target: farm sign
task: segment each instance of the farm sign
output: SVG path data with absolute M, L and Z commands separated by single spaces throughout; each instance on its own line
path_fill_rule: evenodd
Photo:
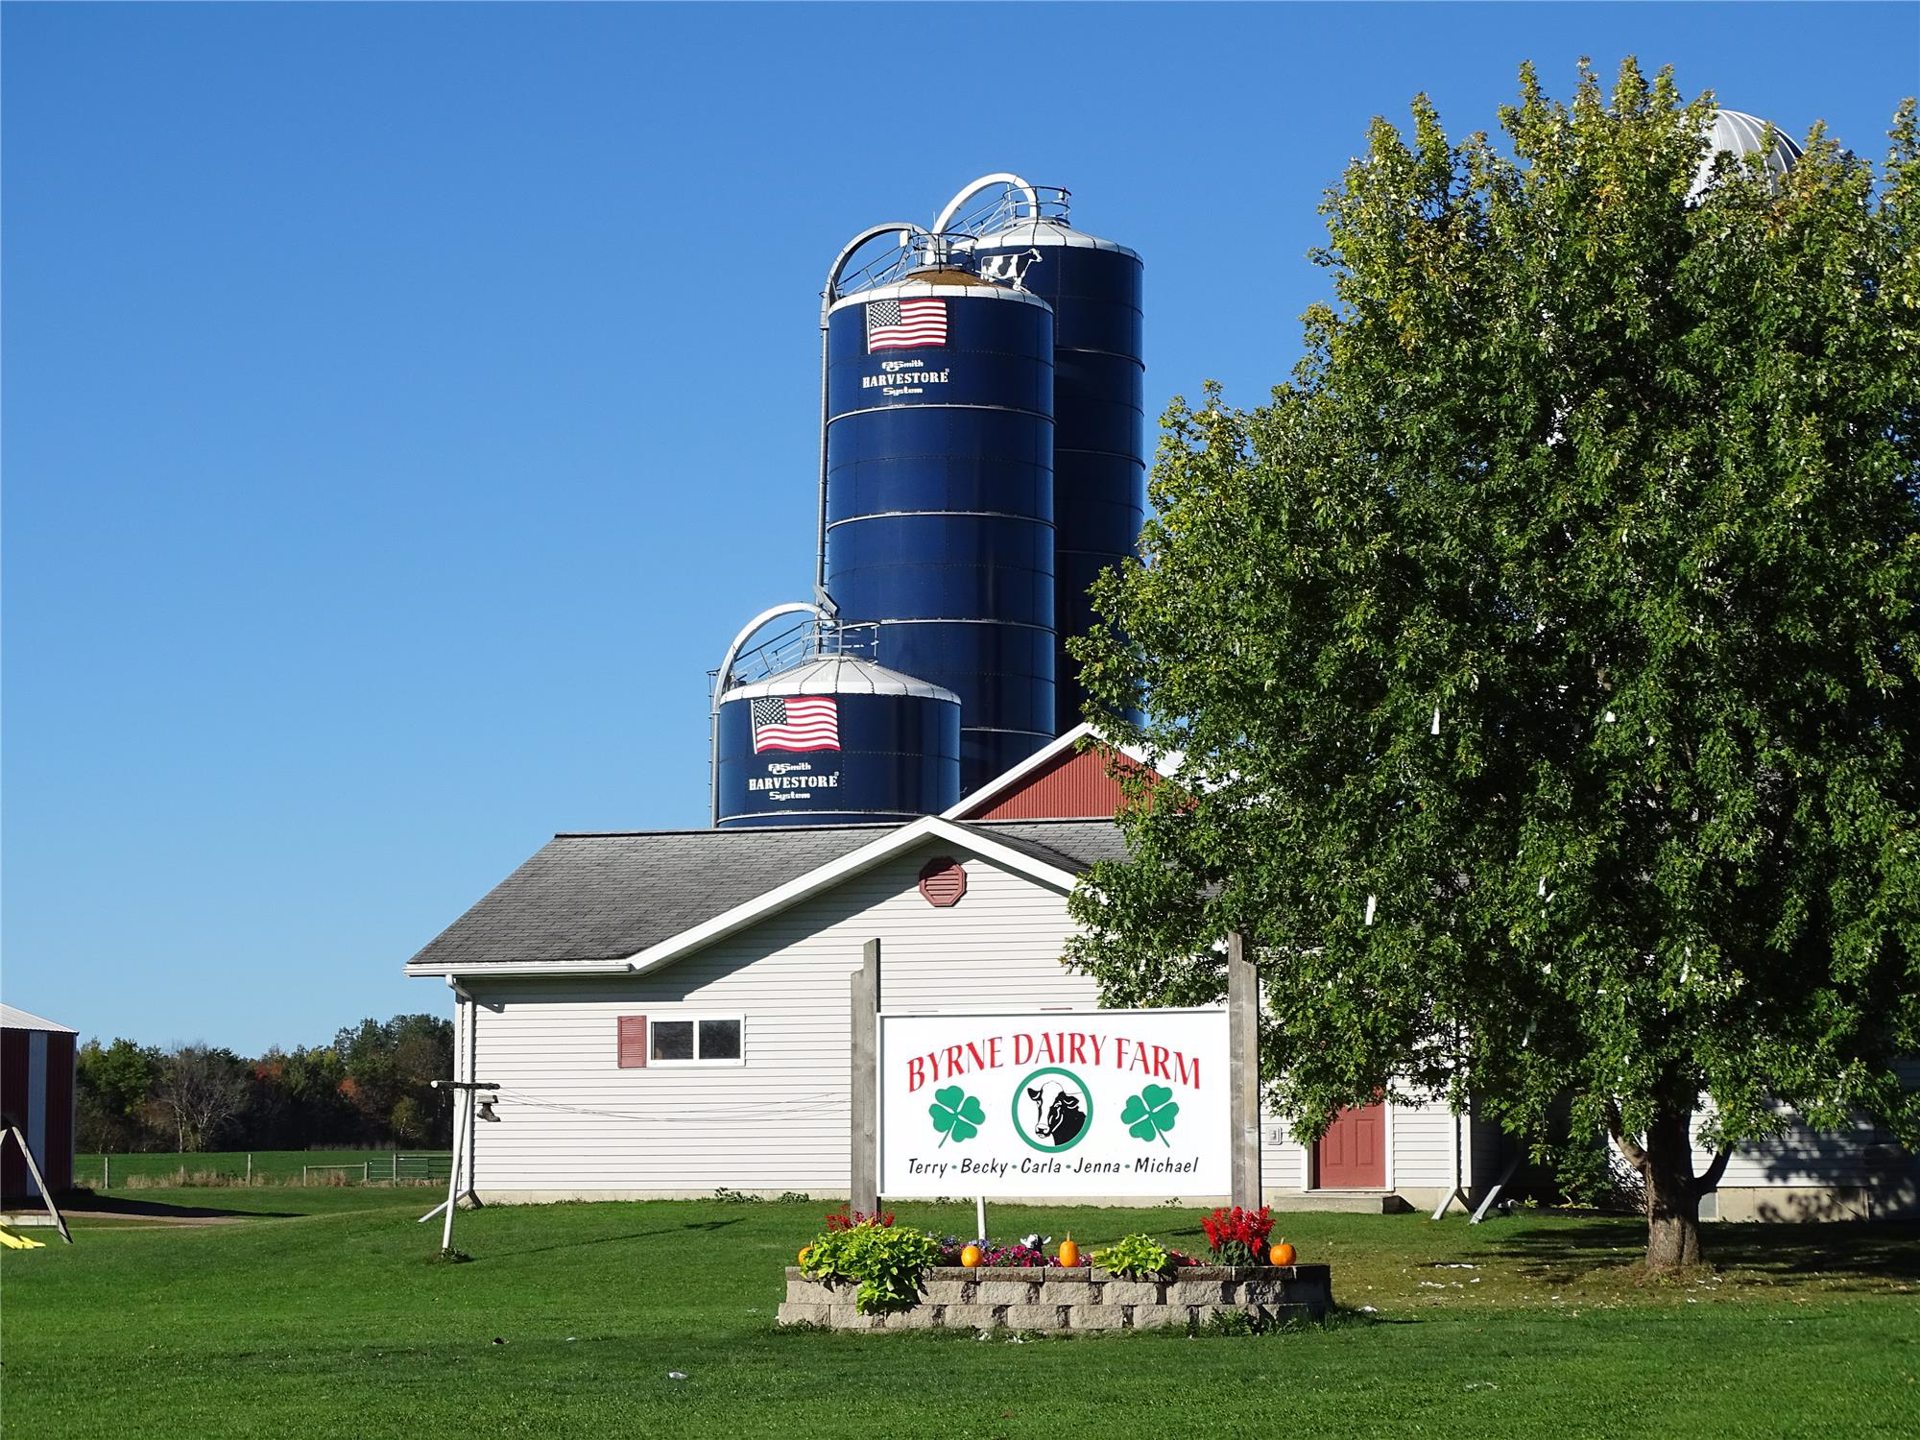
M 1158 1010 L 879 1016 L 879 1189 L 886 1196 L 1196 1196 L 1227 1193 L 1231 1188 L 1228 1024 L 1225 1010 Z

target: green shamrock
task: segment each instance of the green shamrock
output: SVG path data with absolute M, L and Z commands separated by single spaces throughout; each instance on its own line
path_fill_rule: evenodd
M 928 1108 L 935 1129 L 944 1133 L 938 1148 L 943 1147 L 948 1138 L 961 1143 L 976 1135 L 979 1127 L 985 1121 L 985 1113 L 981 1103 L 977 1098 L 966 1095 L 961 1087 L 956 1086 L 935 1092 L 935 1103 Z
M 1129 1125 L 1129 1134 L 1147 1143 L 1158 1136 L 1169 1149 L 1165 1135 L 1175 1127 L 1179 1106 L 1172 1098 L 1172 1091 L 1166 1087 L 1147 1085 L 1140 1094 L 1129 1097 L 1121 1116 L 1121 1123 Z

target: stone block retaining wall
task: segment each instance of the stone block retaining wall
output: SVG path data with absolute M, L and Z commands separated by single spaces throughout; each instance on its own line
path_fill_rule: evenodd
M 879 1330 L 950 1328 L 1073 1331 L 1144 1329 L 1199 1324 L 1222 1312 L 1238 1312 L 1261 1324 L 1325 1316 L 1332 1306 L 1330 1267 L 1325 1264 L 1265 1268 L 1187 1267 L 1165 1278 L 1129 1279 L 1090 1267 L 1017 1269 L 936 1267 L 927 1272 L 923 1295 L 912 1309 L 869 1316 L 856 1311 L 854 1283 L 832 1285 L 806 1278 L 797 1267 L 786 1267 L 787 1293 L 777 1317 L 780 1324 L 814 1323 L 836 1329 Z

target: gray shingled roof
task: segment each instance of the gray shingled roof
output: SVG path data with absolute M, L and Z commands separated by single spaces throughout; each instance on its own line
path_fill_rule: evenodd
M 617 960 L 638 953 L 893 832 L 899 826 L 877 825 L 557 835 L 412 958 L 409 965 L 435 968 L 518 962 Z M 970 823 L 960 826 L 1075 874 L 1099 859 L 1125 856 L 1117 826 L 1109 821 L 1009 821 Z
M 964 822 L 961 827 L 981 833 L 1033 857 L 1078 874 L 1100 859 L 1126 859 L 1127 852 L 1120 829 L 1112 820 L 1049 820 L 1025 821 Z

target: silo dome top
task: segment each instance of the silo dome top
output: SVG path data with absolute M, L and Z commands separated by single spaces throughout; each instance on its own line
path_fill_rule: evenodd
M 968 271 L 944 267 L 932 267 L 918 270 L 884 284 L 836 295 L 827 307 L 828 315 L 855 305 L 904 298 L 964 296 L 970 301 L 1008 301 L 1050 308 L 1040 297 L 990 282 Z
M 1777 183 L 1801 156 L 1801 148 L 1784 133 L 1765 120 L 1746 113 L 1722 108 L 1718 111 L 1707 135 L 1709 149 L 1701 160 L 1689 193 L 1689 200 L 1697 199 L 1707 187 L 1716 158 L 1722 151 L 1741 157 L 1767 149 L 1770 128 L 1773 142 L 1765 163 L 1770 178 Z
M 1003 248 L 1016 245 L 1053 246 L 1109 251 L 1140 260 L 1138 252 L 1115 241 L 1077 230 L 1061 218 L 1052 215 L 1035 218 L 1019 218 L 1008 221 L 994 229 L 959 241 L 956 248 L 963 254 L 984 248 Z
M 918 282 L 931 286 L 983 286 L 989 283 L 969 271 L 946 265 L 924 267 L 910 271 L 898 283 Z
M 759 681 L 729 688 L 721 697 L 721 703 L 764 696 L 847 694 L 908 696 L 960 704 L 958 696 L 950 690 L 854 656 L 837 654 L 816 656 Z

